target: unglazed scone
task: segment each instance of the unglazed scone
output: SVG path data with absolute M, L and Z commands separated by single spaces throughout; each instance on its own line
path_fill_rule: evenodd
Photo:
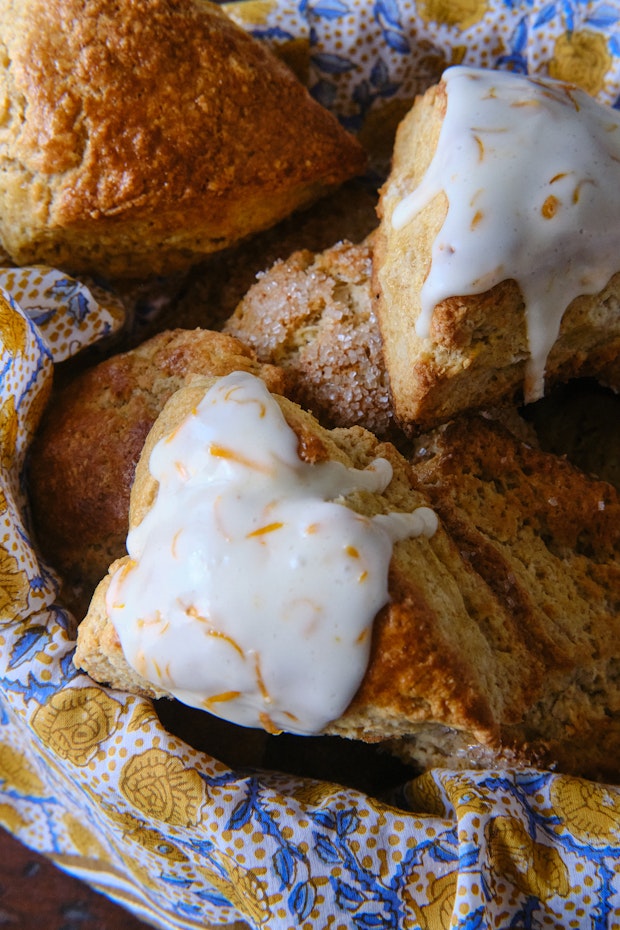
M 592 375 L 617 384 L 620 352 L 620 279 L 617 256 L 620 237 L 616 196 L 620 180 L 620 120 L 616 112 L 600 105 L 572 86 L 506 73 L 456 67 L 445 72 L 443 81 L 419 98 L 398 129 L 391 173 L 382 190 L 379 208 L 381 222 L 375 241 L 375 283 L 377 307 L 397 418 L 411 431 L 429 428 L 464 410 L 478 409 L 505 402 L 537 400 L 550 385 L 574 376 Z
M 611 484 L 587 475 L 564 459 L 519 441 L 498 423 L 479 416 L 463 416 L 432 432 L 414 464 L 417 478 L 463 558 L 504 607 L 504 645 L 498 638 L 494 647 L 521 657 L 516 690 L 508 698 L 501 725 L 503 744 L 527 745 L 543 764 L 555 763 L 562 771 L 615 781 L 620 780 L 620 672 L 615 642 L 620 629 L 620 495 Z M 489 631 L 495 621 L 490 614 L 484 623 Z M 406 755 L 410 749 L 406 741 L 399 749 Z
M 208 0 L 26 0 L 1 0 L 0 31 L 3 62 L 0 77 L 3 116 L 0 137 L 0 243 L 16 264 L 44 262 L 69 270 L 135 278 L 186 268 L 203 256 L 275 222 L 364 170 L 365 156 L 360 145 L 339 126 L 338 120 L 317 104 L 284 63 Z
M 260 360 L 282 366 L 291 378 L 292 396 L 300 405 L 311 411 L 326 425 L 346 426 L 361 425 L 379 435 L 388 433 L 392 424 L 392 409 L 388 379 L 383 361 L 381 339 L 372 300 L 372 245 L 370 240 L 357 245 L 343 241 L 322 252 L 298 251 L 285 260 L 279 261 L 258 277 L 225 325 L 224 330 L 250 346 Z
M 136 465 L 148 433 L 168 398 L 193 374 L 217 376 L 242 369 L 260 375 L 275 390 L 284 391 L 284 374 L 273 366 L 257 364 L 250 350 L 232 337 L 207 330 L 178 330 L 163 331 L 130 351 L 116 355 L 82 372 L 56 392 L 30 449 L 29 488 L 33 517 L 41 551 L 68 581 L 95 586 L 113 559 L 124 553 L 128 524 L 129 500 Z
M 293 434 L 300 463 L 337 462 L 366 474 L 380 459 L 389 464 L 391 478 L 383 488 L 353 490 L 338 502 L 369 521 L 379 514 L 416 514 L 419 507 L 439 517 L 438 525 L 419 537 L 403 535 L 394 542 L 387 576 L 388 599 L 374 617 L 368 660 L 359 686 L 344 709 L 321 732 L 388 744 L 399 755 L 425 766 L 555 765 L 568 772 L 617 778 L 620 749 L 620 694 L 614 649 L 620 629 L 619 500 L 612 486 L 589 478 L 562 460 L 528 447 L 497 424 L 481 417 L 453 423 L 431 435 L 425 453 L 411 465 L 393 448 L 359 427 L 329 431 L 289 400 L 275 400 Z M 162 598 L 153 614 L 143 599 L 133 629 L 164 637 L 166 661 L 159 663 L 138 647 L 134 666 L 125 659 L 117 628 L 133 590 L 123 586 L 136 569 L 136 552 L 115 563 L 99 586 L 79 631 L 75 663 L 101 682 L 159 697 L 179 694 L 190 682 L 176 681 L 168 663 L 176 649 Z M 179 437 L 218 380 L 189 384 L 171 398 L 151 431 L 138 467 L 132 497 L 131 524 L 138 536 L 147 532 L 160 489 L 149 468 L 159 468 L 168 443 Z M 269 730 L 277 703 L 262 648 L 268 652 L 272 634 L 259 623 L 260 648 L 246 653 L 229 628 L 218 627 L 218 612 L 195 606 L 196 592 L 185 589 L 185 611 L 210 642 L 229 643 L 231 657 L 242 655 L 256 677 L 255 692 L 264 702 L 262 723 Z M 204 696 L 202 706 L 222 716 L 240 694 L 233 681 L 228 688 Z M 272 523 L 258 512 L 251 537 L 268 547 L 282 525 L 270 510 Z M 216 445 L 214 455 L 263 467 L 260 449 L 248 441 L 244 453 Z M 179 519 L 168 558 L 170 568 L 180 556 L 186 520 Z M 223 507 L 214 522 L 229 541 L 235 538 L 229 512 Z M 328 605 L 333 592 L 320 570 L 313 589 Z M 292 652 L 286 653 L 295 683 L 303 677 Z M 174 454 L 177 470 L 195 467 Z M 321 650 L 314 661 L 327 664 L 327 651 Z M 256 621 L 254 609 L 246 618 L 249 627 Z M 282 585 L 290 577 L 280 565 Z M 290 730 L 299 732 L 291 714 Z M 286 490 L 274 488 L 274 500 Z M 313 625 L 306 632 L 312 645 Z

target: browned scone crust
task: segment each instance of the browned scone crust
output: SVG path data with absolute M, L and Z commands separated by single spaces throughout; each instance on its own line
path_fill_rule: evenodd
M 119 354 L 83 372 L 58 392 L 46 412 L 30 451 L 29 486 L 35 528 L 42 552 L 68 581 L 96 585 L 112 561 L 124 553 L 128 522 L 129 500 L 136 465 L 149 430 L 168 399 L 192 374 L 219 376 L 239 369 L 261 376 L 271 390 L 284 391 L 283 373 L 272 366 L 258 364 L 249 349 L 230 336 L 204 329 L 165 331 L 128 352 Z
M 450 425 L 436 435 L 428 459 L 413 467 L 391 446 L 359 427 L 329 431 L 288 400 L 277 398 L 287 420 L 299 437 L 299 454 L 306 462 L 333 459 L 362 468 L 378 455 L 389 459 L 395 477 L 383 494 L 356 493 L 346 503 L 362 514 L 411 510 L 420 505 L 433 505 L 441 517 L 441 527 L 431 539 L 410 539 L 395 544 L 389 575 L 390 602 L 375 619 L 371 659 L 363 683 L 347 711 L 326 732 L 369 741 L 386 741 L 401 755 L 424 765 L 460 766 L 558 764 L 564 771 L 592 775 L 604 769 L 618 777 L 620 760 L 620 692 L 614 650 L 620 630 L 619 501 L 613 487 L 590 479 L 562 461 L 529 448 L 500 427 L 481 418 Z M 162 697 L 162 693 L 128 668 L 104 609 L 109 575 L 100 583 L 78 635 L 76 665 L 107 684 Z M 131 505 L 131 525 L 138 524 L 152 504 L 158 487 L 146 468 L 153 443 L 169 433 L 206 391 L 203 379 L 175 394 L 150 432 L 136 475 Z
M 365 168 L 364 150 L 312 96 L 278 57 L 206 0 L 0 0 L 0 47 L 3 53 L 0 86 L 5 103 L 0 136 L 0 242 L 16 263 L 46 262 L 75 272 L 86 271 L 133 278 L 187 267 L 198 258 L 272 224 Z
M 620 778 L 620 665 L 617 645 L 620 634 L 620 494 L 609 483 L 590 477 L 561 458 L 520 442 L 500 425 L 478 416 L 460 418 L 433 432 L 414 471 L 460 553 L 503 609 L 501 621 L 490 613 L 483 626 L 497 653 L 508 650 L 502 660 L 512 671 L 505 685 L 505 704 L 500 724 L 501 743 L 527 745 L 541 763 L 556 763 L 562 771 L 619 782 Z
M 249 345 L 260 360 L 283 366 L 292 379 L 292 397 L 303 407 L 310 410 L 326 425 L 348 426 L 361 425 L 379 435 L 387 434 L 392 424 L 392 411 L 388 380 L 383 361 L 380 335 L 374 311 L 371 292 L 372 248 L 370 240 L 358 245 L 343 241 L 322 252 L 298 251 L 260 275 L 223 329 Z
M 391 218 L 397 203 L 419 184 L 434 155 L 446 109 L 445 87 L 441 82 L 419 98 L 398 128 L 391 173 L 382 189 L 379 204 L 380 223 L 375 240 L 374 283 L 386 365 L 391 383 L 395 415 L 404 427 L 412 431 L 430 428 L 465 410 L 473 410 L 522 399 L 528 346 L 522 294 L 515 280 L 505 280 L 483 294 L 463 297 L 457 294 L 438 304 L 433 313 L 429 339 L 418 337 L 414 327 L 420 312 L 420 292 L 430 266 L 433 244 L 447 213 L 447 198 L 442 191 L 403 230 L 392 229 Z M 604 376 L 606 383 L 620 383 L 620 276 L 618 272 L 599 295 L 577 297 L 568 307 L 563 317 L 560 332 L 547 360 L 545 384 L 547 388 L 576 376 Z

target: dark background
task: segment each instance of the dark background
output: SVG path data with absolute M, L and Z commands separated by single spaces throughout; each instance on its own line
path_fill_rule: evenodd
M 149 926 L 75 878 L 61 871 L 48 860 L 24 846 L 0 827 L 0 926 L 12 930 L 144 930 Z

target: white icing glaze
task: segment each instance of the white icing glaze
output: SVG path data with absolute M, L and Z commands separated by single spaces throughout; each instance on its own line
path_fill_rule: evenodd
M 383 491 L 393 477 L 389 461 L 380 458 L 364 471 L 333 462 L 309 464 L 298 458 L 298 439 L 261 380 L 240 371 L 217 381 L 191 415 L 152 451 L 149 468 L 159 483 L 156 501 L 139 526 L 131 530 L 127 542 L 130 561 L 113 575 L 107 597 L 107 610 L 119 636 L 126 660 L 142 675 L 189 705 L 200 707 L 239 724 L 300 733 L 317 733 L 343 712 L 357 690 L 367 667 L 373 618 L 388 601 L 387 577 L 393 542 L 414 535 L 433 535 L 438 517 L 428 508 L 367 518 L 341 503 L 354 490 Z
M 620 225 L 620 113 L 600 104 L 576 87 L 547 79 L 541 80 L 507 72 L 455 67 L 443 73 L 447 94 L 447 107 L 436 152 L 419 186 L 398 203 L 391 218 L 394 229 L 404 227 L 442 190 L 448 198 L 448 215 L 434 243 L 431 266 L 421 292 L 422 310 L 415 327 L 420 338 L 428 337 L 433 308 L 445 298 L 482 293 L 503 280 L 515 279 L 524 297 L 530 357 L 527 362 L 525 396 L 530 401 L 543 394 L 546 359 L 557 337 L 564 311 L 576 296 L 600 292 L 619 267 Z

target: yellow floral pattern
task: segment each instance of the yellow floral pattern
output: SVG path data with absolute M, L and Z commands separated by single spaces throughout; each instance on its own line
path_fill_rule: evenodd
M 421 16 L 425 21 L 438 23 L 465 30 L 481 20 L 488 11 L 488 5 L 485 0 L 422 0 L 418 5 L 418 10 Z
M 267 924 L 272 913 L 268 899 L 266 885 L 258 877 L 254 871 L 244 869 L 233 862 L 227 862 L 224 857 L 218 857 L 220 869 L 212 868 L 201 868 L 200 872 L 204 879 L 236 907 L 238 911 L 259 927 Z
M 93 831 L 86 826 L 83 821 L 73 815 L 66 813 L 62 819 L 68 838 L 79 854 L 87 858 L 94 858 L 105 862 L 109 860 L 109 855 Z
M 0 543 L 0 624 L 9 623 L 14 623 L 19 614 L 27 605 L 30 586 L 28 577 L 14 555 L 6 549 L 4 545 Z
M 148 825 L 144 820 L 136 817 L 126 811 L 119 811 L 115 809 L 109 809 L 108 814 L 122 829 L 122 835 L 148 850 L 173 861 L 182 862 L 187 861 L 187 857 L 178 846 L 174 845 L 164 834 Z
M 193 770 L 187 769 L 179 759 L 161 749 L 153 748 L 134 756 L 124 765 L 120 780 L 120 789 L 125 798 L 146 816 L 173 825 L 190 825 L 198 822 L 200 808 L 205 798 L 205 790 L 202 778 Z
M 32 770 L 25 755 L 10 745 L 6 744 L 0 744 L 0 779 L 3 783 L 5 788 L 10 788 L 23 795 L 43 796 L 44 792 L 44 786 L 38 774 Z
M 439 877 L 430 876 L 426 890 L 427 903 L 420 904 L 412 894 L 408 891 L 407 895 L 412 911 L 415 916 L 416 924 L 422 930 L 442 930 L 450 926 L 451 919 L 454 912 L 454 905 L 457 886 L 457 872 L 455 871 Z
M 28 326 L 25 318 L 14 310 L 5 296 L 0 293 L 0 323 L 1 343 L 2 349 L 12 356 L 25 352 L 27 338 Z
M 620 842 L 620 791 L 579 779 L 559 776 L 554 781 L 551 795 L 552 807 L 555 815 L 559 817 L 564 827 L 582 843 L 597 845 L 606 845 Z
M 499 816 L 490 820 L 488 830 L 489 856 L 495 873 L 509 879 L 524 895 L 533 895 L 545 902 L 554 895 L 565 898 L 570 890 L 570 883 L 567 869 L 558 850 L 551 846 L 534 841 L 529 834 L 523 822 L 515 817 L 505 817 Z
M 549 65 L 549 73 L 551 77 L 576 84 L 593 96 L 597 95 L 604 87 L 606 76 L 612 64 L 612 57 L 609 51 L 606 38 L 600 33 L 586 30 L 560 36 L 555 43 L 554 53 Z
M 121 706 L 101 688 L 87 687 L 85 688 L 70 688 L 56 692 L 49 701 L 37 709 L 32 720 L 32 729 L 59 758 L 73 762 L 77 765 L 86 765 L 98 751 L 100 743 L 107 739 L 117 726 Z
M 15 404 L 15 399 L 11 394 L 8 397 L 4 398 L 0 404 L 0 463 L 4 469 L 9 470 L 15 458 L 17 445 L 18 425 L 18 419 Z
M 10 832 L 16 834 L 28 827 L 29 823 L 11 803 L 0 803 L 0 825 Z

